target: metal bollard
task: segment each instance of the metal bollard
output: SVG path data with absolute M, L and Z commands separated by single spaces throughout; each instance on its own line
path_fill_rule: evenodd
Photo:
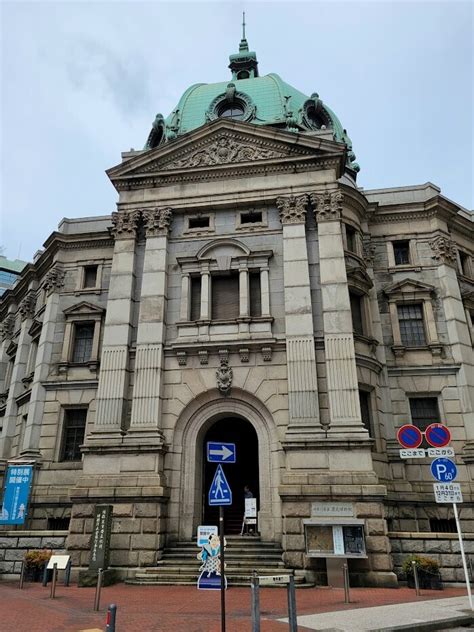
M 43 575 L 42 586 L 45 587 L 47 586 L 48 572 L 47 563 L 44 564 Z
M 70 561 L 69 561 L 66 567 L 65 572 L 64 583 L 65 587 L 69 587 L 70 582 L 71 568 L 72 566 Z
M 94 610 L 97 611 L 100 609 L 100 602 L 102 583 L 102 579 L 103 569 L 99 569 L 98 572 L 97 582 L 95 595 L 94 604 Z
M 57 579 L 57 565 L 56 562 L 53 566 L 52 582 L 51 585 L 50 598 L 55 598 L 56 585 Z
M 252 627 L 252 632 L 260 632 L 260 604 L 259 583 L 259 579 L 256 571 L 253 571 L 253 576 L 251 579 L 251 605 Z
M 108 608 L 106 621 L 106 625 L 105 632 L 115 632 L 115 627 L 117 607 L 115 604 L 111 604 Z
M 420 594 L 418 571 L 416 561 L 412 561 L 412 566 L 414 575 L 415 587 L 416 595 L 419 596 Z
M 346 603 L 350 603 L 350 586 L 349 575 L 348 566 L 347 564 L 343 564 L 343 571 L 344 589 L 344 593 L 345 597 L 344 602 Z
M 288 607 L 289 629 L 290 632 L 297 632 L 297 624 L 296 601 L 294 575 L 290 575 L 289 579 L 288 588 Z
M 26 561 L 22 560 L 21 565 L 20 577 L 19 584 L 19 589 L 23 589 L 24 581 L 25 566 L 25 562 Z
M 474 580 L 474 576 L 473 569 L 472 559 L 470 556 L 468 559 L 470 575 L 471 584 Z

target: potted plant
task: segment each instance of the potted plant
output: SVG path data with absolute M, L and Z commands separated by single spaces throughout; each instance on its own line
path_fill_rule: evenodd
M 42 581 L 45 566 L 48 562 L 52 554 L 52 551 L 44 549 L 45 550 L 33 550 L 29 551 L 24 555 L 25 567 L 25 579 L 32 581 Z
M 442 590 L 442 581 L 437 560 L 421 555 L 413 554 L 404 559 L 402 569 L 406 576 L 408 587 L 415 588 L 415 584 L 413 562 L 415 562 L 418 573 L 419 587 L 423 589 L 431 589 Z

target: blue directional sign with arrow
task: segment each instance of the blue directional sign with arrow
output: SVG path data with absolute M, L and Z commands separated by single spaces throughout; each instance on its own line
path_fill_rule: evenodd
M 210 506 L 231 505 L 232 503 L 232 492 L 225 476 L 221 465 L 219 464 L 217 467 L 210 489 L 209 488 L 208 501 Z
M 207 442 L 207 458 L 208 462 L 225 463 L 236 463 L 236 446 L 234 443 L 212 442 Z
M 457 475 L 457 468 L 454 462 L 447 458 L 437 458 L 432 461 L 431 466 L 431 473 L 435 479 L 441 482 L 447 483 L 452 482 L 456 479 Z

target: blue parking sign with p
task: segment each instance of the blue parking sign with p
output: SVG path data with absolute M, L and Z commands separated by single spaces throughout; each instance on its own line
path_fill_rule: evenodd
M 452 482 L 456 479 L 457 475 L 457 468 L 454 462 L 447 458 L 438 458 L 433 460 L 431 464 L 431 472 L 434 478 L 438 481 L 446 483 Z

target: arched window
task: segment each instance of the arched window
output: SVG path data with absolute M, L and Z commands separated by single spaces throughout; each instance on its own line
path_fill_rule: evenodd
M 226 103 L 222 104 L 218 111 L 218 117 L 220 118 L 222 117 L 234 119 L 242 119 L 244 115 L 244 107 L 237 102 L 233 101 L 235 102 L 230 103 Z

